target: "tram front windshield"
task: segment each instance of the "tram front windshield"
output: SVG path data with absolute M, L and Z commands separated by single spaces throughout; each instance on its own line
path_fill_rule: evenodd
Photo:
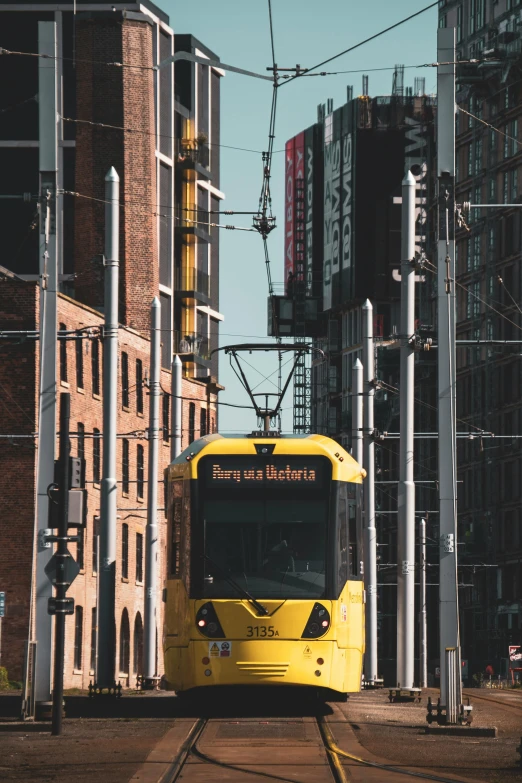
M 218 598 L 237 598 L 241 588 L 256 598 L 295 599 L 318 598 L 325 594 L 326 545 L 329 498 L 329 483 L 330 464 L 327 460 L 279 457 L 269 462 L 257 462 L 249 458 L 210 459 L 204 467 L 204 487 L 200 497 L 203 532 L 203 596 Z

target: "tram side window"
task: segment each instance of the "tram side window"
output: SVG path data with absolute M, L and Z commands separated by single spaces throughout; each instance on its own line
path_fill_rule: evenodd
M 169 566 L 169 575 L 172 577 L 180 577 L 180 556 L 181 530 L 183 503 L 183 482 L 181 479 L 171 480 L 170 505 L 170 526 Z
M 189 585 L 190 561 L 190 482 L 178 478 L 171 481 L 170 499 L 169 556 L 169 574 L 171 578 L 182 578 L 186 585 L 188 591 Z
M 341 483 L 339 489 L 338 518 L 339 544 L 339 569 L 338 573 L 339 591 L 343 587 L 347 580 L 358 576 L 358 556 L 356 515 L 355 484 Z

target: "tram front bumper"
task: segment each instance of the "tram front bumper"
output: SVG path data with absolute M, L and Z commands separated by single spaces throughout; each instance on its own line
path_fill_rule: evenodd
M 256 684 L 276 684 L 324 687 L 342 691 L 346 663 L 345 650 L 339 649 L 335 641 L 308 640 L 249 640 L 201 641 L 190 641 L 187 651 L 186 667 L 192 670 L 184 680 L 186 688 L 215 685 Z

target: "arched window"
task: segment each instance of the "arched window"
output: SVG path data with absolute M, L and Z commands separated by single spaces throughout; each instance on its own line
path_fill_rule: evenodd
M 137 449 L 137 495 L 141 500 L 144 496 L 144 449 L 142 445 L 138 444 Z
M 130 630 L 128 613 L 126 609 L 123 609 L 120 630 L 119 664 L 119 669 L 121 674 L 129 674 L 130 656 Z
M 99 484 L 101 480 L 101 447 L 102 443 L 100 430 L 94 427 L 93 432 L 94 437 L 93 440 L 93 483 Z
M 191 402 L 189 404 L 189 420 L 188 433 L 189 445 L 195 440 L 195 416 L 196 410 L 195 403 Z
M 138 612 L 135 619 L 133 641 L 133 674 L 141 674 L 143 667 L 143 624 L 140 612 Z

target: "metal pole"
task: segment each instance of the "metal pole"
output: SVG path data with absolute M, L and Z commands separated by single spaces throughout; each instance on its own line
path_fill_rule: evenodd
M 401 299 L 400 383 L 400 477 L 398 489 L 397 618 L 397 685 L 410 689 L 414 684 L 414 660 L 415 548 L 415 494 L 414 471 L 414 362 L 413 340 L 415 325 L 414 311 L 415 305 L 415 272 L 413 262 L 415 251 L 415 179 L 409 170 L 402 182 L 402 196 Z
M 356 359 L 353 366 L 352 373 L 352 456 L 361 466 L 363 462 L 363 366 L 359 359 Z
M 172 410 L 172 427 L 171 450 L 171 458 L 172 462 L 182 451 L 182 362 L 177 354 L 171 364 L 171 388 Z
M 58 156 L 57 93 L 57 36 L 55 22 L 38 22 L 38 52 L 50 58 L 40 57 L 38 61 L 39 87 L 39 160 L 40 178 L 39 189 L 41 201 L 40 210 L 40 247 L 44 249 L 40 256 L 40 332 L 39 435 L 37 459 L 36 540 L 36 573 L 33 597 L 35 612 L 36 655 L 35 660 L 35 703 L 48 702 L 51 697 L 51 670 L 52 618 L 48 613 L 48 600 L 52 595 L 52 586 L 44 570 L 53 554 L 51 546 L 45 543 L 44 536 L 49 526 L 49 502 L 47 490 L 54 480 L 56 424 L 56 385 L 58 260 L 58 238 L 61 234 L 60 211 L 56 209 Z M 33 629 L 29 627 L 30 640 Z
M 374 356 L 373 333 L 373 308 L 369 300 L 366 300 L 362 308 L 363 322 L 363 361 L 365 402 L 364 407 L 364 420 L 363 463 L 367 473 L 364 490 L 365 538 L 366 624 L 365 681 L 370 684 L 378 680 L 377 641 L 377 582 L 375 510 L 375 461 L 373 433 L 374 429 Z
M 150 380 L 149 389 L 149 426 L 148 473 L 148 497 L 146 541 L 145 594 L 144 629 L 144 686 L 149 689 L 154 687 L 156 671 L 156 606 L 158 563 L 158 537 L 157 518 L 158 496 L 158 456 L 159 434 L 159 403 L 161 392 L 160 380 L 161 362 L 161 307 L 159 298 L 155 297 L 152 302 L 151 311 Z
M 419 677 L 419 684 L 421 688 L 427 688 L 427 622 L 426 599 L 426 520 L 421 518 L 419 528 L 419 562 L 420 566 L 419 573 L 419 659 L 420 666 Z
M 101 484 L 100 523 L 100 552 L 101 568 L 99 577 L 98 632 L 98 656 L 97 683 L 100 688 L 111 688 L 115 681 L 115 591 L 117 492 L 116 469 L 117 415 L 118 335 L 119 218 L 119 176 L 112 166 L 105 178 L 105 279 L 104 305 L 105 309 L 103 366 L 103 472 Z
M 65 562 L 70 556 L 67 546 L 68 499 L 69 479 L 69 462 L 70 446 L 69 433 L 70 411 L 70 393 L 60 393 L 60 427 L 59 464 L 58 468 L 59 480 L 58 539 L 56 553 L 56 599 L 57 609 L 55 622 L 54 667 L 51 734 L 59 736 L 62 732 L 64 673 L 65 635 L 65 611 L 64 602 L 68 585 L 65 581 Z
M 438 251 L 437 257 L 438 277 L 438 409 L 440 528 L 440 584 L 439 593 L 440 615 L 440 630 L 441 704 L 446 707 L 453 684 L 448 681 L 446 649 L 455 649 L 456 663 L 450 672 L 458 681 L 454 683 L 457 704 L 461 704 L 460 663 L 460 642 L 458 608 L 457 569 L 456 452 L 455 290 L 454 193 L 455 159 L 455 28 L 439 28 L 437 35 L 437 61 L 450 64 L 438 66 L 437 83 L 438 101 L 437 105 Z

